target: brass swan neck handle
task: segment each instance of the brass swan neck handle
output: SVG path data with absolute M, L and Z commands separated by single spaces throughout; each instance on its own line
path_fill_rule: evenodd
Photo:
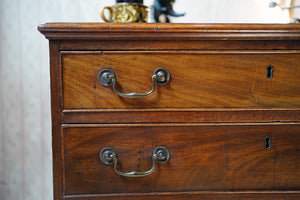
M 122 97 L 129 98 L 141 98 L 146 97 L 154 93 L 156 83 L 160 85 L 164 85 L 168 83 L 170 79 L 170 74 L 168 70 L 161 68 L 156 69 L 153 75 L 152 76 L 152 88 L 149 92 L 143 93 L 138 93 L 134 92 L 130 93 L 122 93 L 117 90 L 116 85 L 117 82 L 115 72 L 114 74 L 113 70 L 105 68 L 100 71 L 98 75 L 98 79 L 101 85 L 106 86 L 110 86 L 112 85 L 114 92 L 118 95 Z
M 113 148 L 107 147 L 102 149 L 100 153 L 100 159 L 103 163 L 108 165 L 113 164 L 114 166 L 114 170 L 118 175 L 126 177 L 142 177 L 147 176 L 151 174 L 155 171 L 156 167 L 156 162 L 160 163 L 164 163 L 168 161 L 170 157 L 168 149 L 165 147 L 161 146 L 154 149 L 152 157 L 152 167 L 148 171 L 142 172 L 135 171 L 129 172 L 123 172 L 119 171 L 117 167 L 118 165 L 118 158 L 117 153 Z

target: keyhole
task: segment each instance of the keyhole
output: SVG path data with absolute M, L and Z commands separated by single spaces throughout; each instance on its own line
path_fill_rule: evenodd
M 266 138 L 265 136 L 265 149 L 271 149 L 271 143 L 270 145 L 271 139 L 268 135 Z
M 267 78 L 272 79 L 273 78 L 273 74 L 274 68 L 272 65 L 270 65 L 266 68 L 267 70 Z

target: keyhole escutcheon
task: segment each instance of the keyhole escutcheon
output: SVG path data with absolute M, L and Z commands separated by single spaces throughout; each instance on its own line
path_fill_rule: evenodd
M 265 136 L 265 149 L 271 149 L 271 139 L 268 135 L 266 138 Z
M 272 79 L 273 77 L 274 67 L 271 65 L 270 65 L 266 68 L 267 70 L 267 78 Z

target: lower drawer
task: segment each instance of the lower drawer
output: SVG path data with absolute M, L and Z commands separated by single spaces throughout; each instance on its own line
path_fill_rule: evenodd
M 300 187 L 300 124 L 220 124 L 216 125 L 206 124 L 142 124 L 137 125 L 63 125 L 62 131 L 63 147 L 63 166 L 64 194 L 72 196 L 82 195 L 127 194 L 178 192 L 224 191 L 271 191 L 275 190 L 286 191 L 297 191 Z M 124 172 L 137 171 L 141 172 L 149 170 L 152 166 L 153 149 L 160 146 L 164 146 L 169 150 L 170 156 L 168 161 L 164 163 L 156 163 L 156 167 L 153 173 L 144 177 L 124 177 L 117 174 L 114 170 L 113 165 L 107 165 L 101 162 L 99 154 L 104 147 L 111 147 L 117 152 L 118 160 L 117 170 Z

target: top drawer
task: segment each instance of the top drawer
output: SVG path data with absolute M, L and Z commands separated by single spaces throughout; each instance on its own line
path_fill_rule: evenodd
M 295 108 L 300 107 L 300 89 L 299 76 L 300 56 L 298 51 L 247 52 L 206 52 L 158 51 L 154 52 L 136 51 L 129 51 L 117 52 L 113 51 L 103 52 L 66 52 L 61 52 L 62 68 L 62 79 L 63 97 L 62 106 L 64 110 L 83 109 L 146 109 L 155 108 L 160 109 L 179 108 L 183 109 L 196 108 Z M 111 86 L 107 87 L 102 86 L 98 80 L 98 73 L 105 68 L 112 69 L 116 76 L 116 89 L 123 93 L 137 92 L 142 94 L 152 89 L 151 77 L 157 68 L 165 68 L 170 72 L 171 76 L 170 82 L 162 86 L 157 85 L 154 93 L 148 97 L 131 99 L 118 96 Z

